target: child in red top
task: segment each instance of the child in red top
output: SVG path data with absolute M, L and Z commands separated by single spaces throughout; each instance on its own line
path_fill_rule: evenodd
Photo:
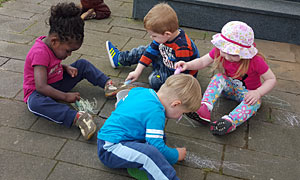
M 114 86 L 112 80 L 86 60 L 82 59 L 78 60 L 70 65 L 61 64 L 61 61 L 71 55 L 72 51 L 76 51 L 81 47 L 84 37 L 84 21 L 80 18 L 81 10 L 73 3 L 61 3 L 51 7 L 51 15 L 49 19 L 50 29 L 48 36 L 42 36 L 37 39 L 27 55 L 24 67 L 24 80 L 23 84 L 24 96 L 24 101 L 27 105 L 30 112 L 59 124 L 69 127 L 73 124 L 79 127 L 84 138 L 90 139 L 96 130 L 96 126 L 91 115 L 86 112 L 78 112 L 70 107 L 66 104 L 58 102 L 58 100 L 63 101 L 68 103 L 72 103 L 80 99 L 80 92 L 68 92 L 81 80 L 86 79 L 94 85 L 104 88 L 107 96 L 113 96 L 120 90 Z
M 188 117 L 201 122 L 203 120 L 210 122 L 210 130 L 215 135 L 223 135 L 231 132 L 257 112 L 261 104 L 261 97 L 269 92 L 276 85 L 276 77 L 266 63 L 263 57 L 254 46 L 254 33 L 251 27 L 244 23 L 239 21 L 230 21 L 223 27 L 221 32 L 213 36 L 212 42 L 215 47 L 207 54 L 202 57 L 189 62 L 178 62 L 175 66 L 176 68 L 181 67 L 182 71 L 187 70 L 198 70 L 208 66 L 209 64 L 214 63 L 214 69 L 218 69 L 221 73 L 214 75 L 203 96 L 200 109 L 196 112 L 187 114 Z M 232 111 L 227 115 L 223 116 L 220 120 L 211 120 L 210 114 L 216 101 L 221 94 L 221 93 L 229 98 L 241 103 Z M 265 81 L 261 83 L 260 78 L 261 78 Z

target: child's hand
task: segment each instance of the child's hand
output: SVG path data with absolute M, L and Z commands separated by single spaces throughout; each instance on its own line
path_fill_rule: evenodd
M 65 67 L 66 72 L 73 78 L 77 76 L 78 72 L 78 69 L 69 65 Z
M 69 103 L 72 103 L 76 102 L 77 99 L 79 102 L 80 98 L 80 93 L 78 92 L 69 92 L 67 93 L 66 94 L 65 101 Z
M 138 79 L 140 74 L 139 74 L 135 71 L 131 71 L 133 72 L 130 72 L 125 80 L 126 81 L 131 80 L 131 83 L 137 80 Z
M 244 101 L 249 105 L 254 105 L 261 97 L 260 93 L 256 90 L 249 90 L 249 91 L 245 96 L 245 97 Z
M 175 64 L 175 69 L 179 68 L 180 66 L 182 68 L 181 71 L 182 72 L 188 69 L 187 64 L 187 63 L 183 61 L 180 61 Z
M 184 159 L 186 155 L 186 148 L 176 148 L 178 152 L 178 161 L 180 161 L 184 160 Z

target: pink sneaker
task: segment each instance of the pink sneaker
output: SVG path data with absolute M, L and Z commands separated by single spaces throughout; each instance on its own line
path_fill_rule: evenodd
M 201 119 L 206 121 L 209 122 L 211 121 L 211 113 L 206 104 L 202 103 L 200 107 L 197 111 L 197 113 Z

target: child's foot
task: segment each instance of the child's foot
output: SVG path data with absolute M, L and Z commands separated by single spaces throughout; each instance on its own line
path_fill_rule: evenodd
M 96 130 L 96 126 L 93 120 L 93 117 L 88 113 L 83 111 L 79 111 L 76 116 L 74 121 L 74 125 L 80 128 L 82 136 L 87 140 L 88 140 L 92 137 Z
M 208 125 L 210 121 L 208 121 L 201 119 L 198 113 L 196 112 L 192 112 L 188 113 L 184 113 L 184 115 L 188 118 L 198 122 L 204 125 Z
M 118 49 L 114 46 L 112 44 L 110 41 L 106 41 L 106 47 L 108 54 L 111 65 L 114 68 L 118 68 L 116 67 L 120 66 L 120 64 L 118 60 L 119 56 L 119 52 L 120 53 Z
M 95 13 L 94 9 L 89 9 L 89 10 L 82 14 L 81 17 L 84 21 L 85 20 L 92 19 L 96 17 L 96 11 Z
M 220 119 L 221 120 L 215 121 L 210 123 L 210 130 L 213 135 L 224 135 L 229 133 L 235 129 L 235 125 L 233 124 L 231 119 L 227 116 L 225 116 Z
M 207 122 L 210 122 L 211 120 L 211 113 L 206 104 L 204 103 L 202 103 L 199 109 L 198 111 L 197 109 L 197 113 L 201 119 Z
M 108 80 L 104 88 L 105 96 L 108 97 L 115 97 L 118 92 L 125 89 L 131 89 L 136 86 L 132 86 L 131 84 L 124 84 L 124 82 L 122 83 L 114 81 L 116 82 L 111 81 L 113 80 Z

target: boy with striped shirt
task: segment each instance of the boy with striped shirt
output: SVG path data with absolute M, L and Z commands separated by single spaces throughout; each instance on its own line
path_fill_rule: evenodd
M 126 80 L 136 81 L 140 76 L 144 68 L 148 67 L 152 62 L 153 70 L 149 77 L 149 83 L 151 88 L 157 91 L 167 78 L 173 74 L 175 70 L 174 68 L 175 62 L 182 61 L 188 62 L 199 57 L 198 49 L 194 43 L 183 30 L 179 28 L 178 19 L 175 11 L 167 3 L 161 3 L 154 6 L 147 14 L 144 18 L 144 26 L 153 41 L 149 46 L 140 46 L 129 51 L 120 51 L 108 41 L 106 42 L 106 46 L 108 54 L 112 67 L 116 68 L 119 66 L 129 66 L 134 64 L 138 64 L 135 70 L 129 73 Z M 193 75 L 196 78 L 198 70 L 186 70 L 184 73 Z

